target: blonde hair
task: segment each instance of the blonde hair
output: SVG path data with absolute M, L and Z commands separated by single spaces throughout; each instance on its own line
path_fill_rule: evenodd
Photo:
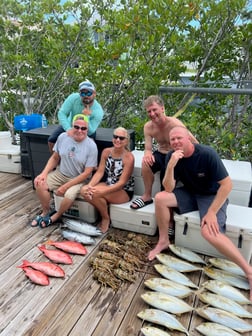
M 85 115 L 81 114 L 78 114 L 74 116 L 73 119 L 72 123 L 73 123 L 77 120 L 82 120 L 88 123 L 89 123 L 89 117 Z
M 119 126 L 121 127 L 117 127 L 116 130 L 115 128 L 113 133 L 114 135 L 116 131 L 119 131 L 124 132 L 125 136 L 127 140 L 127 144 L 125 146 L 125 150 L 126 148 L 129 152 L 130 151 L 129 144 L 129 134 L 127 130 L 128 129 L 124 129 L 126 128 Z

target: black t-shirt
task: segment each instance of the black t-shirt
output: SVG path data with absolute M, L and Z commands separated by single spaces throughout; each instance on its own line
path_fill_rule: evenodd
M 215 150 L 208 146 L 199 144 L 195 144 L 195 150 L 191 157 L 185 158 L 180 159 L 174 169 L 174 177 L 176 181 L 181 181 L 185 187 L 191 192 L 195 194 L 205 195 L 216 194 L 219 187 L 218 181 L 223 179 L 229 175 L 222 161 Z M 166 167 L 172 154 L 175 151 L 171 151 L 167 153 L 166 160 Z

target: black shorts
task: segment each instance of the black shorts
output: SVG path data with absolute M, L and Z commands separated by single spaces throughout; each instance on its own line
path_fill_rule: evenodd
M 150 165 L 151 170 L 153 173 L 154 174 L 159 171 L 160 173 L 160 180 L 161 190 L 164 190 L 162 183 L 164 177 L 165 171 L 165 162 L 166 154 L 162 153 L 158 151 L 154 151 L 153 154 L 155 161 L 151 167 Z
M 176 197 L 178 206 L 175 210 L 178 214 L 183 214 L 189 212 L 198 210 L 200 214 L 200 221 L 205 215 L 209 207 L 216 195 L 200 195 L 191 193 L 183 187 L 179 187 L 172 190 Z M 217 213 L 217 218 L 219 226 L 221 232 L 225 233 L 226 229 L 226 217 L 227 219 L 226 213 L 228 202 L 228 198 Z

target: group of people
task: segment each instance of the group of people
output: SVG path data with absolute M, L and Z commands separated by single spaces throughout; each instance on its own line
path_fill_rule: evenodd
M 154 197 L 156 218 L 159 231 L 159 237 L 156 246 L 148 253 L 148 258 L 151 262 L 157 254 L 167 249 L 170 243 L 170 237 L 174 229 L 173 211 L 182 214 L 190 211 L 199 210 L 200 216 L 200 227 L 202 236 L 221 253 L 242 268 L 248 279 L 250 286 L 250 297 L 252 301 L 252 268 L 229 238 L 225 235 L 226 211 L 228 204 L 228 195 L 232 188 L 232 183 L 227 171 L 216 151 L 209 146 L 199 144 L 197 140 L 179 119 L 165 115 L 164 101 L 158 96 L 150 96 L 144 102 L 144 106 L 150 119 L 144 126 L 145 149 L 142 164 L 142 175 L 145 189 L 143 195 L 132 202 L 130 206 L 131 210 L 137 210 L 153 202 L 152 195 L 152 187 L 154 180 L 154 174 L 159 171 L 160 175 L 161 190 Z M 94 85 L 86 80 L 79 85 L 79 93 L 74 93 L 67 98 L 59 111 L 59 119 L 61 126 L 49 139 L 49 144 L 52 154 L 41 174 L 35 178 L 34 185 L 42 207 L 42 213 L 32 221 L 31 226 L 47 227 L 58 220 L 66 210 L 70 208 L 79 194 L 99 211 L 101 220 L 98 225 L 101 231 L 105 233 L 109 229 L 110 221 L 108 205 L 128 202 L 133 198 L 134 190 L 134 157 L 128 147 L 129 135 L 126 129 L 122 127 L 116 128 L 113 133 L 112 146 L 103 150 L 98 167 L 97 156 L 97 147 L 95 143 L 95 132 L 103 117 L 103 111 L 101 106 L 95 99 L 96 93 Z M 50 198 L 52 190 L 57 195 L 64 197 L 57 212 L 50 212 Z M 157 149 L 153 152 L 153 141 L 156 141 Z

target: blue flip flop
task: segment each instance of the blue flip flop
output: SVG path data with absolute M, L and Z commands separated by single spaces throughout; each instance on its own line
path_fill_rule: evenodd
M 43 217 L 39 215 L 37 215 L 32 221 L 30 224 L 31 227 L 35 227 L 40 226 L 40 224 L 43 219 Z M 34 225 L 32 225 L 33 220 L 34 221 L 37 223 Z

